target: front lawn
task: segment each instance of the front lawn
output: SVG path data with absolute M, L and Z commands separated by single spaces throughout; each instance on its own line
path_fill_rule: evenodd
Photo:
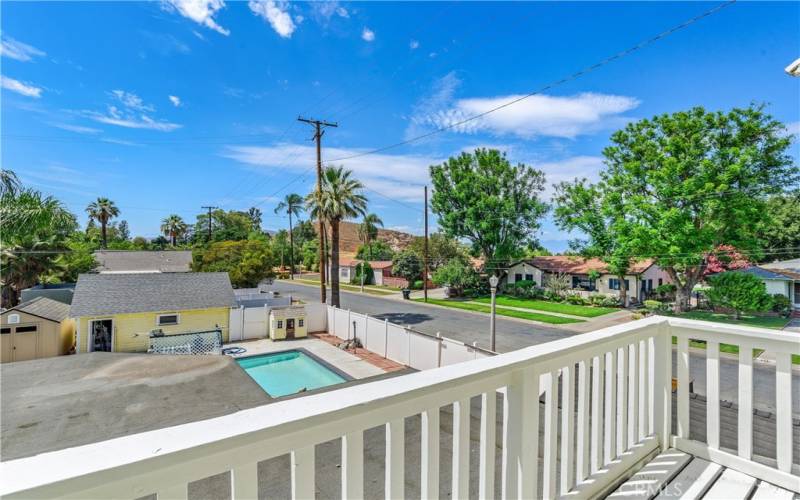
M 380 287 L 373 285 L 365 285 L 364 290 L 365 293 L 377 295 L 392 295 L 396 293 L 387 287 Z M 342 283 L 339 284 L 341 290 L 360 292 L 360 286 Z M 319 280 L 305 279 L 296 279 L 293 281 L 318 286 L 320 284 Z M 329 281 L 325 286 L 330 287 Z M 290 280 L 283 280 L 288 282 Z
M 584 322 L 582 320 L 529 312 L 498 308 L 495 313 L 499 316 L 505 316 L 536 321 L 553 324 L 565 324 L 569 323 Z M 427 302 L 433 304 L 458 309 L 468 310 L 485 313 L 491 313 L 491 307 L 478 304 L 452 300 L 433 299 L 429 298 Z M 424 298 L 414 298 L 413 301 L 420 302 L 424 302 Z
M 559 313 L 591 318 L 615 312 L 621 310 L 616 308 L 586 306 L 533 299 L 527 299 L 504 296 L 497 296 L 496 301 L 497 305 L 516 307 L 534 310 Z M 482 297 L 474 300 L 488 305 L 491 301 L 490 297 Z
M 680 317 L 692 319 L 749 326 L 776 329 L 781 330 L 790 320 L 782 317 L 756 316 L 743 315 L 741 320 L 737 320 L 725 314 L 715 313 L 708 311 L 688 311 L 680 315 Z

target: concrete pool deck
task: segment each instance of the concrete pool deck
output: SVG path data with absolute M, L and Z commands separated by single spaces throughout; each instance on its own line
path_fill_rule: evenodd
M 224 347 L 244 347 L 248 352 L 230 356 L 236 358 L 296 349 L 304 349 L 357 380 L 384 374 L 383 370 L 348 352 L 316 338 L 309 337 L 299 339 L 275 341 L 268 339 L 259 339 L 236 342 L 225 344 Z

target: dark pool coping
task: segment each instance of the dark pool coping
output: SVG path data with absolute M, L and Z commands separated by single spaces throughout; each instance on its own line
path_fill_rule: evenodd
M 277 351 L 241 356 L 230 356 L 236 361 L 242 359 L 262 357 L 289 353 L 294 352 L 299 352 L 307 356 L 327 369 L 344 379 L 343 382 L 297 393 L 281 396 L 274 396 L 259 386 L 270 398 L 279 399 L 300 395 L 311 394 L 332 387 L 337 387 L 357 379 L 344 371 L 309 351 L 310 350 L 300 347 Z M 252 379 L 248 373 L 242 368 L 246 375 Z

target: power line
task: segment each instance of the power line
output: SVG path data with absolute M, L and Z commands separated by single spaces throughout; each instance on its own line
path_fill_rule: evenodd
M 535 91 L 509 101 L 483 112 L 476 114 L 421 135 L 392 144 L 364 152 L 333 159 L 326 163 L 337 162 L 370 155 L 412 143 L 460 126 L 508 107 L 558 86 L 571 81 L 624 57 L 714 14 L 736 2 L 736 0 L 729 0 L 686 21 L 607 58 L 573 73 L 566 77 L 548 84 Z

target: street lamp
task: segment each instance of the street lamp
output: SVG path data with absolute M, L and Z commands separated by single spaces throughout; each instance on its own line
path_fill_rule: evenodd
M 492 275 L 489 279 L 490 286 L 491 292 L 491 308 L 490 331 L 490 350 L 495 352 L 495 347 L 496 331 L 495 327 L 496 295 L 497 286 L 499 281 L 498 277 L 496 275 Z

